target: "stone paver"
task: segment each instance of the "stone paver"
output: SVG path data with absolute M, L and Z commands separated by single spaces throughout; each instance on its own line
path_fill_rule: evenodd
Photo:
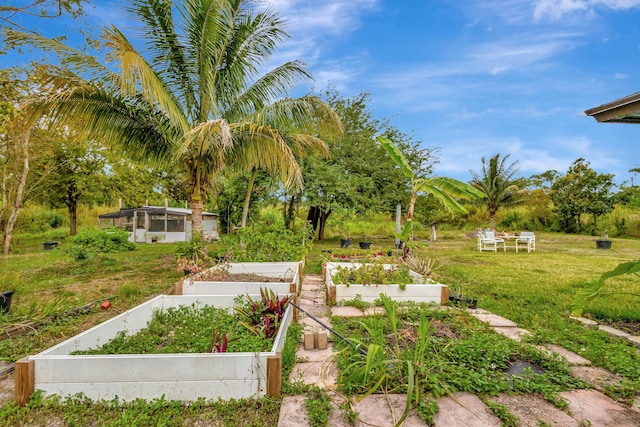
M 573 391 L 560 393 L 562 397 L 568 401 L 568 410 L 573 418 L 592 427 L 636 427 L 640 426 L 640 413 L 623 407 L 615 402 L 610 398 L 599 392 L 594 390 L 575 390 Z
M 517 327 L 517 323 L 503 317 L 494 314 L 488 313 L 471 313 L 472 316 L 476 317 L 476 318 L 492 327 Z
M 627 339 L 633 344 L 637 347 L 640 348 L 640 336 L 629 336 Z
M 512 340 L 520 342 L 525 336 L 530 335 L 530 332 L 524 329 L 515 327 L 492 327 L 495 331 L 512 339 Z
M 455 393 L 454 395 L 442 397 L 438 400 L 439 410 L 434 419 L 435 427 L 451 427 L 455 426 L 476 427 L 488 427 L 493 426 L 498 427 L 502 426 L 502 422 L 493 413 L 476 395 L 469 393 Z
M 608 333 L 611 336 L 616 337 L 623 338 L 627 339 L 631 335 L 629 333 L 604 325 L 599 325 L 598 328 L 599 329 L 603 331 Z
M 587 382 L 597 389 L 602 390 L 603 388 L 612 384 L 621 382 L 621 378 L 618 376 L 600 367 L 580 366 L 574 366 L 569 369 L 572 375 Z
M 305 405 L 306 403 L 306 396 L 297 395 L 299 396 L 289 396 L 284 398 L 282 402 L 277 427 L 294 427 L 309 426 L 310 422 Z
M 579 423 L 563 411 L 559 409 L 538 395 L 526 395 L 503 394 L 493 397 L 488 397 L 493 401 L 499 403 L 508 407 L 509 411 L 519 419 L 519 427 L 538 427 L 541 425 L 540 421 L 544 421 L 546 425 L 568 427 L 579 427 Z
M 331 311 L 333 316 L 344 317 L 361 317 L 365 314 L 359 309 L 354 307 L 348 306 L 334 306 Z
M 370 395 L 354 405 L 354 410 L 359 413 L 359 419 L 356 425 L 357 427 L 374 426 L 393 426 L 401 418 L 406 406 L 406 395 L 393 394 L 387 395 Z M 405 427 L 424 427 L 428 425 L 415 410 L 410 410 L 408 415 L 401 426 Z
M 538 348 L 551 354 L 556 354 L 560 356 L 567 361 L 570 365 L 574 365 L 581 366 L 591 365 L 591 361 L 583 357 L 560 346 L 552 344 L 547 344 L 543 346 L 538 346 Z
M 581 317 L 570 317 L 571 319 L 576 320 L 587 326 L 597 326 L 598 324 L 597 322 L 590 319 L 585 318 Z

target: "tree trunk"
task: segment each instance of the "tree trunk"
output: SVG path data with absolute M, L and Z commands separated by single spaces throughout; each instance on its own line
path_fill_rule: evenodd
M 320 212 L 319 224 L 318 229 L 318 240 L 324 240 L 324 234 L 325 230 L 326 222 L 328 218 L 332 212 L 330 208 L 326 213 L 325 211 L 321 209 Z
M 15 194 L 14 200 L 3 200 L 4 204 L 12 203 L 11 213 L 5 222 L 3 242 L 3 254 L 8 255 L 10 251 L 12 233 L 20 210 L 22 206 L 27 177 L 29 170 L 29 155 L 28 148 L 30 131 L 26 131 L 23 135 L 19 135 L 23 158 L 23 166 L 20 175 L 20 179 Z
M 77 232 L 77 203 L 72 203 L 68 206 L 68 210 L 70 221 L 70 236 L 75 236 Z
M 294 218 L 297 202 L 298 196 L 297 194 L 293 194 L 288 202 L 285 201 L 285 209 L 286 207 L 284 218 L 285 228 L 290 229 L 294 224 Z
M 257 174 L 257 170 L 254 166 L 251 170 L 250 178 L 247 187 L 247 189 L 243 206 L 242 216 L 241 223 L 240 227 L 243 228 L 247 226 L 248 213 L 251 195 L 255 181 L 255 179 Z
M 201 198 L 196 196 L 192 195 L 191 202 L 191 206 L 192 214 L 191 212 L 192 229 L 192 233 L 191 237 L 193 238 L 197 236 L 202 238 L 202 220 L 203 202 Z
M 316 206 L 311 206 L 309 209 L 308 215 L 307 217 L 307 221 L 311 224 L 312 228 L 313 235 L 315 235 L 316 231 L 317 231 L 320 214 L 320 208 Z

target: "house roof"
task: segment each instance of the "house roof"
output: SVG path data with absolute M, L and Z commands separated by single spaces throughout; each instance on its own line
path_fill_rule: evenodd
M 177 216 L 184 216 L 191 215 L 192 209 L 170 207 L 166 208 L 161 206 L 142 206 L 144 207 L 132 208 L 123 208 L 118 211 L 101 215 L 99 215 L 99 218 L 111 218 L 134 217 L 134 212 L 143 213 L 147 213 L 150 215 L 163 215 L 165 214 Z M 212 216 L 217 217 L 217 214 L 203 211 L 202 216 Z
M 635 93 L 600 106 L 589 109 L 584 112 L 586 115 L 594 117 L 598 122 L 617 123 L 625 123 L 640 124 L 640 92 Z

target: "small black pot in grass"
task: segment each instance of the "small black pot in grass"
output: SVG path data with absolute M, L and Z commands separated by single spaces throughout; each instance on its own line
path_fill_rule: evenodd
M 608 240 L 595 240 L 597 249 L 611 249 L 612 241 Z
M 372 243 L 373 242 L 359 242 L 359 245 L 361 249 L 369 249 Z
M 9 312 L 13 294 L 14 294 L 15 290 L 10 290 L 6 291 L 0 292 L 0 312 L 6 314 Z

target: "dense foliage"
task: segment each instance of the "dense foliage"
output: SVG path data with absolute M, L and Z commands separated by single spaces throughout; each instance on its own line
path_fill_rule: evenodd
M 113 228 L 107 230 L 87 229 L 68 239 L 62 250 L 70 255 L 76 260 L 82 260 L 90 258 L 99 253 L 109 253 L 129 251 L 135 249 L 135 244 L 129 241 L 129 234 L 126 230 L 119 228 Z

